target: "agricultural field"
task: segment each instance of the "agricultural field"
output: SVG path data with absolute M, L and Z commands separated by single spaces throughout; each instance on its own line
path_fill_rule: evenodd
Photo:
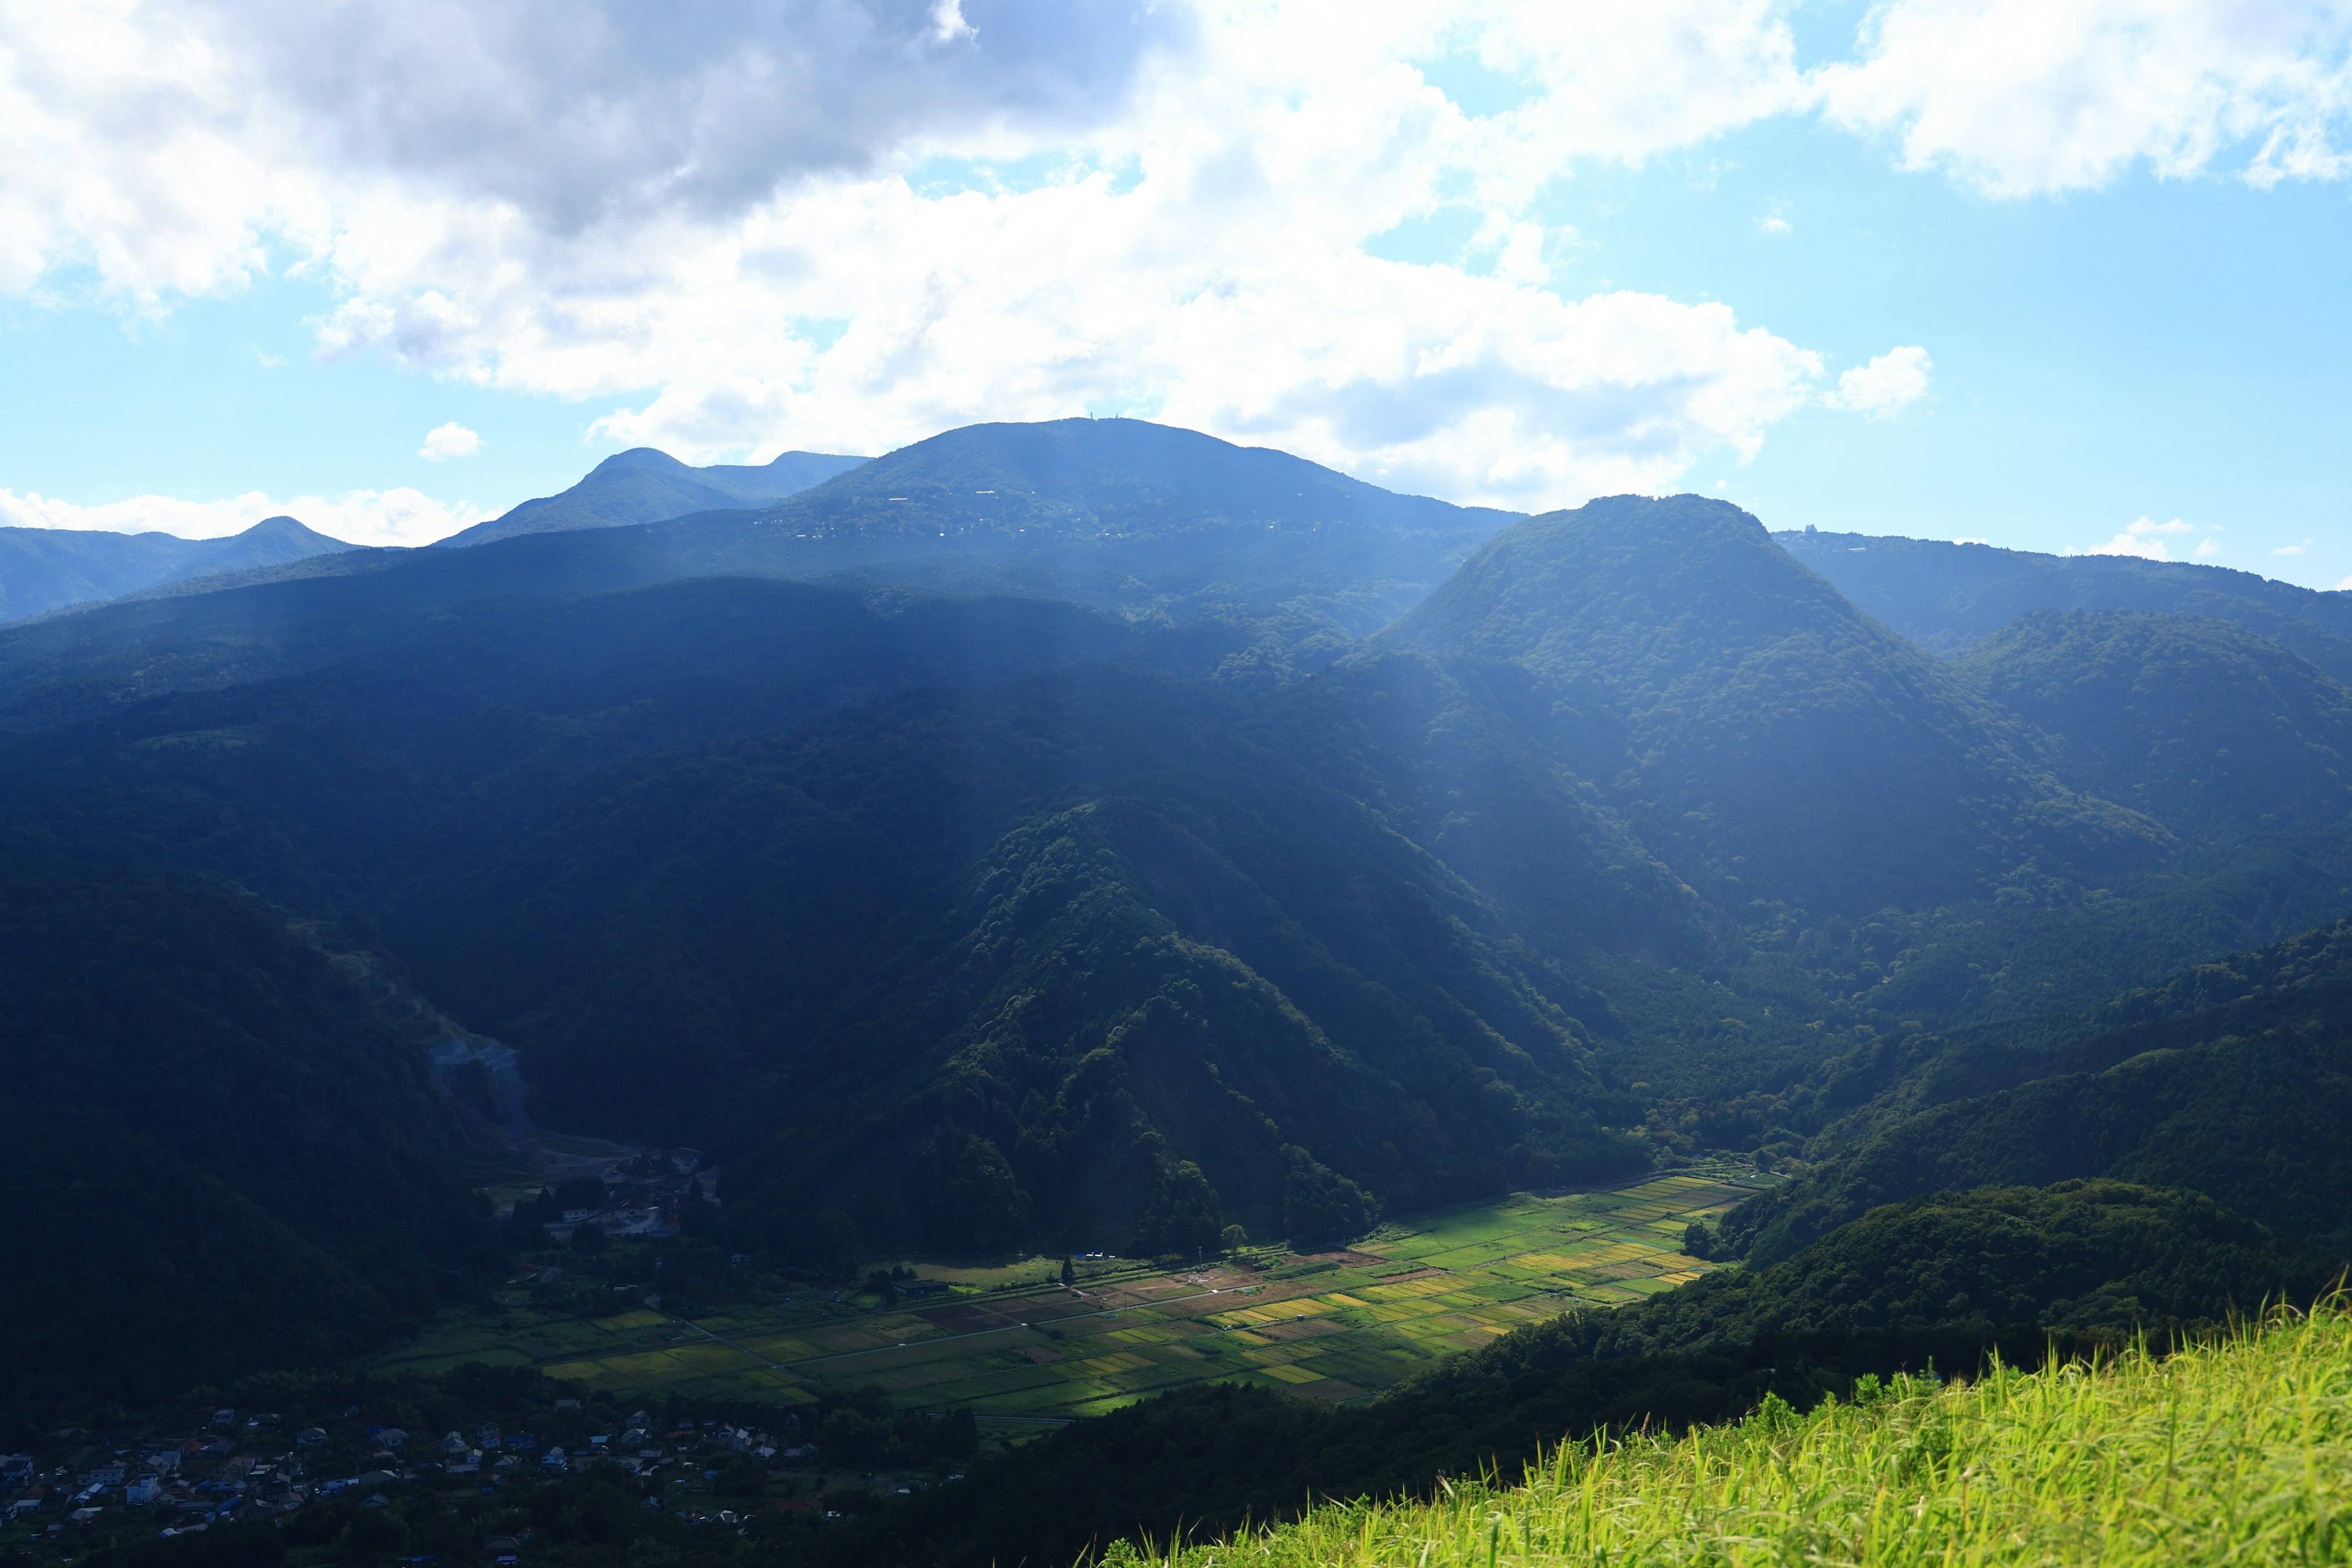
M 1580 1302 L 1612 1305 L 1675 1287 L 1712 1267 L 1678 1250 L 1687 1224 L 1738 1204 L 1766 1180 L 1742 1170 L 1665 1174 L 1627 1188 L 1559 1194 L 1524 1194 L 1391 1222 L 1349 1250 L 1305 1255 L 1269 1250 L 1178 1273 L 1092 1263 L 1073 1289 L 1058 1285 L 1058 1260 L 1040 1259 L 987 1271 L 916 1264 L 918 1276 L 948 1283 L 950 1291 L 877 1311 L 825 1289 L 688 1322 L 641 1306 L 596 1319 L 556 1318 L 509 1306 L 503 1317 L 448 1315 L 419 1342 L 380 1364 L 428 1371 L 470 1360 L 540 1365 L 551 1375 L 620 1393 L 814 1402 L 824 1390 L 877 1385 L 905 1407 L 970 1407 L 982 1418 L 1057 1420 L 1102 1413 L 1157 1391 L 1206 1380 L 1255 1383 L 1341 1403 L 1373 1394 L 1433 1361 Z

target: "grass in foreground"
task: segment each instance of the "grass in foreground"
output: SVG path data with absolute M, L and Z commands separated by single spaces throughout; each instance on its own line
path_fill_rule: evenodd
M 1290 1526 L 1225 1542 L 1161 1553 L 1117 1546 L 1106 1563 L 1199 1568 L 1338 1568 L 1341 1565 L 1740 1564 L 2311 1563 L 2352 1562 L 2352 1318 L 2341 1301 L 2307 1318 L 2285 1315 L 2225 1342 L 2158 1357 L 2132 1353 L 2101 1368 L 2064 1367 L 2031 1374 L 1998 1369 L 1972 1384 L 1945 1387 L 1907 1378 L 1801 1416 L 1775 1401 L 1746 1421 L 1683 1436 L 1566 1444 L 1515 1489 L 1454 1484 L 1432 1502 L 1324 1507 Z

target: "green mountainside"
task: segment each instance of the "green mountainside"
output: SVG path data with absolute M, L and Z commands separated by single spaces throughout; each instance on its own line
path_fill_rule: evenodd
M 310 531 L 292 517 L 278 516 L 259 521 L 235 536 L 194 541 L 159 532 L 131 535 L 93 531 L 0 527 L 0 622 L 18 620 L 73 605 L 106 600 L 161 584 L 274 566 L 348 552 L 355 547 Z
M 1524 950 L 1475 892 L 1351 795 L 1281 752 L 1238 736 L 1240 700 L 1156 678 L 1092 670 L 970 694 L 925 694 L 614 779 L 592 801 L 537 831 L 475 885 L 389 924 L 426 988 L 527 1049 L 548 1104 L 562 1115 L 676 1139 L 721 1124 L 772 1142 L 729 1165 L 729 1202 L 803 1215 L 840 1206 L 875 1240 L 950 1246 L 1041 1233 L 1072 1246 L 1121 1243 L 1176 1162 L 1194 1162 L 1215 1191 L 1207 1236 L 1227 1220 L 1284 1233 L 1299 1150 L 1391 1204 L 1409 1205 L 1628 1168 L 1633 1152 L 1595 1128 L 1590 997 Z M 951 1163 L 977 1138 L 991 1192 L 926 1212 L 933 1157 Z
M 19 856 L 0 869 L 0 1076 L 9 1185 L 24 1205 L 27 1267 L 7 1270 L 9 1337 L 0 1355 L 0 1400 L 31 1384 L 147 1399 L 176 1394 L 196 1378 L 363 1353 L 498 1266 L 487 1215 L 462 1186 L 460 1121 L 414 1045 L 376 1016 L 348 980 L 256 900 L 175 877 Z
M 438 546 L 463 548 L 525 534 L 657 522 L 694 512 L 759 506 L 820 484 L 867 459 L 788 450 L 765 465 L 691 467 L 654 448 L 639 447 L 604 459 L 577 484 L 556 495 L 525 501 L 496 519 L 478 523 L 438 542 Z
M 2035 858 L 2095 876 L 2152 864 L 2168 836 L 2134 813 L 2073 794 L 2028 760 L 2028 738 L 1944 665 L 1887 632 L 1780 548 L 1754 518 L 1720 500 L 1622 497 L 1515 524 L 1374 642 L 1458 660 L 1514 663 L 1539 680 L 1559 744 L 1681 875 L 1731 908 L 1780 900 L 1822 912 L 1985 894 L 2017 868 Z
M 2132 992 L 2083 1016 L 1987 1041 L 1960 1040 L 1916 1062 L 1878 1092 L 1898 1114 L 1861 1120 L 1850 1144 L 1789 1185 L 1741 1206 L 1725 1220 L 1725 1237 L 1760 1262 L 1784 1257 L 1881 1204 L 1985 1184 L 2035 1184 L 2096 1175 L 2198 1190 L 2294 1236 L 2323 1237 L 2331 1248 L 2352 1247 L 2342 1202 L 2352 1167 L 2340 1130 L 2352 1106 L 2352 1049 L 2343 1022 L 2352 1012 L 2352 925 L 2338 922 L 2255 952 L 2198 966 L 2161 985 Z
M 2184 834 L 2205 828 L 2340 820 L 2352 806 L 2352 690 L 2277 644 L 2213 618 L 2091 612 L 2034 612 L 1974 646 L 1958 663 L 1997 702 L 2057 742 L 2051 765 L 2072 787 L 2129 805 Z
M 2200 616 L 2223 620 L 2286 647 L 2340 680 L 2352 681 L 2352 594 L 2319 592 L 2226 567 L 2109 556 L 2056 556 L 1965 543 L 1810 531 L 1776 532 L 1775 539 L 1864 611 L 1931 652 L 1953 656 L 2030 612 L 2047 610 L 2120 611 Z

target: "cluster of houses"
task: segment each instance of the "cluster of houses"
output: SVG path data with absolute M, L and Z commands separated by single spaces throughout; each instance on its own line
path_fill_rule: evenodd
M 313 1493 L 298 1451 L 271 1455 L 243 1452 L 233 1436 L 206 1431 L 177 1446 L 148 1444 L 107 1453 L 87 1447 L 70 1463 L 44 1469 L 27 1454 L 0 1456 L 0 1491 L 9 1523 L 31 1515 L 61 1514 L 49 1531 L 94 1522 L 110 1509 L 125 1507 L 162 1512 L 175 1521 L 163 1534 L 203 1528 L 221 1519 L 269 1517 L 297 1508 Z M 245 1425 L 267 1446 L 275 1446 L 278 1419 L 274 1415 L 256 1414 Z M 215 1427 L 234 1426 L 235 1411 L 215 1412 Z
M 518 1474 L 559 1475 L 608 1462 L 636 1477 L 652 1478 L 666 1468 L 686 1470 L 721 1454 L 744 1454 L 761 1463 L 814 1459 L 817 1449 L 803 1438 L 798 1415 L 785 1415 L 777 1432 L 706 1420 L 660 1431 L 647 1412 L 638 1411 L 614 1434 L 592 1436 L 571 1448 L 491 1423 L 419 1442 L 400 1427 L 366 1426 L 367 1467 L 349 1475 L 313 1476 L 305 1461 L 331 1440 L 324 1427 L 303 1427 L 281 1453 L 250 1452 L 285 1443 L 275 1414 L 246 1415 L 241 1443 L 237 1411 L 215 1411 L 210 1427 L 178 1445 L 151 1443 L 110 1452 L 88 1446 L 68 1464 L 45 1468 L 29 1454 L 0 1455 L 0 1494 L 8 1523 L 47 1518 L 50 1534 L 97 1522 L 112 1510 L 135 1510 L 166 1520 L 163 1536 L 203 1531 L 222 1521 L 276 1518 L 318 1498 L 355 1495 L 368 1507 L 389 1506 L 386 1489 L 399 1482 L 453 1482 L 491 1489 Z M 559 1400 L 557 1415 L 575 1415 L 581 1401 Z

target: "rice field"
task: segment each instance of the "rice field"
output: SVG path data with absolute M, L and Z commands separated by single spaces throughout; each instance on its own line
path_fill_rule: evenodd
M 1258 1384 L 1339 1403 L 1367 1396 L 1433 1361 L 1580 1302 L 1622 1303 L 1696 1278 L 1710 1266 L 1678 1250 L 1686 1225 L 1749 1196 L 1761 1179 L 1723 1172 L 1666 1175 L 1621 1189 L 1559 1194 L 1525 1194 L 1392 1222 L 1349 1250 L 1306 1256 L 1277 1252 L 1177 1273 L 1113 1268 L 1063 1289 L 1052 1261 L 979 1272 L 918 1263 L 918 1274 L 949 1282 L 952 1290 L 886 1311 L 856 1311 L 824 1294 L 688 1322 L 640 1308 L 590 1320 L 554 1320 L 511 1309 L 502 1322 L 451 1316 L 385 1366 L 429 1369 L 471 1360 L 541 1366 L 551 1375 L 613 1391 L 813 1402 L 824 1389 L 878 1386 L 904 1406 L 971 1408 L 983 1417 L 1057 1421 L 1101 1413 L 1164 1389 L 1207 1380 Z
M 1564 1445 L 1511 1489 L 1457 1484 L 1427 1503 L 1328 1507 L 1274 1531 L 1171 1552 L 1115 1546 L 1105 1563 L 1138 1568 L 1497 1568 L 1562 1563 L 1757 1565 L 2101 1564 L 2105 1567 L 2352 1563 L 2352 1322 L 2339 1304 L 2305 1319 L 2284 1314 L 2228 1342 L 2155 1358 L 2134 1353 L 2104 1367 L 1994 1372 L 1965 1387 L 1906 1381 L 1803 1416 L 1772 1405 L 1743 1423 L 1664 1438 Z

